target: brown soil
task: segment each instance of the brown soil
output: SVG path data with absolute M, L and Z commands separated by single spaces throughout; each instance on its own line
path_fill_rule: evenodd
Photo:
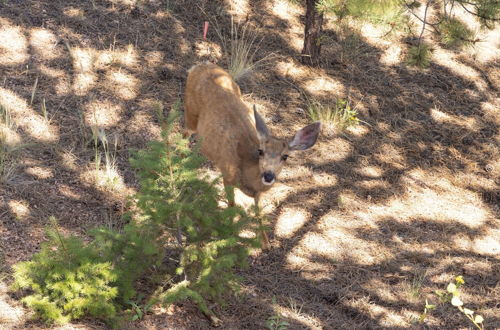
M 272 250 L 253 253 L 248 270 L 240 272 L 245 282 L 241 293 L 224 307 L 214 307 L 227 329 L 265 328 L 266 320 L 277 314 L 294 329 L 427 328 L 445 329 L 472 328 L 472 324 L 452 306 L 440 305 L 421 326 L 411 321 L 423 312 L 426 298 L 436 303 L 435 290 L 443 290 L 456 275 L 463 275 L 466 282 L 462 297 L 467 307 L 484 316 L 486 329 L 500 328 L 500 225 L 500 139 L 498 43 L 498 30 L 487 34 L 486 42 L 466 54 L 436 47 L 434 62 L 426 71 L 409 68 L 403 62 L 404 38 L 395 34 L 385 38 L 368 26 L 358 30 L 339 29 L 331 21 L 327 28 L 321 69 L 299 65 L 302 30 L 302 9 L 281 0 L 272 1 L 60 0 L 40 1 L 0 0 L 0 105 L 11 110 L 14 126 L 3 128 L 9 145 L 23 146 L 12 155 L 13 173 L 0 187 L 0 329 L 44 328 L 42 324 L 29 320 L 29 314 L 7 289 L 11 265 L 34 254 L 44 239 L 43 230 L 49 216 L 56 216 L 64 231 L 85 235 L 86 230 L 97 225 L 120 226 L 127 198 L 138 185 L 128 162 L 130 148 L 141 148 L 160 134 L 155 112 L 160 103 L 167 110 L 181 97 L 188 67 L 207 59 L 228 67 L 212 23 L 206 42 L 202 37 L 203 21 L 218 22 L 223 34 L 229 35 L 229 14 L 253 24 L 263 39 L 256 60 L 274 52 L 273 60 L 241 82 L 246 101 L 257 103 L 267 122 L 278 135 L 287 136 L 309 121 L 305 112 L 307 97 L 327 101 L 347 97 L 363 122 L 343 132 L 325 132 L 312 150 L 292 156 L 280 182 L 264 199 L 273 231 Z M 183 329 L 210 328 L 209 323 L 191 303 L 156 309 L 140 321 L 128 324 L 130 329 Z M 111 140 L 117 137 L 117 173 L 112 185 L 94 180 L 91 125 L 103 127 Z M 101 329 L 105 326 L 93 320 L 84 320 L 61 328 L 68 329 Z M 43 102 L 46 106 L 49 121 L 42 116 Z

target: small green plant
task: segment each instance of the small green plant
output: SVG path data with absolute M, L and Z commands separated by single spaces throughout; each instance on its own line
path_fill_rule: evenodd
M 423 312 L 416 321 L 415 323 L 423 324 L 425 321 L 430 312 L 436 308 L 436 305 L 430 304 L 429 304 L 427 299 L 426 298 L 424 310 Z
M 289 323 L 283 320 L 282 319 L 281 315 L 279 313 L 275 313 L 275 314 L 267 319 L 266 323 L 266 327 L 270 330 L 284 330 L 288 329 Z M 273 297 L 272 300 L 273 305 L 277 304 L 276 303 L 276 297 Z
M 117 277 L 110 263 L 101 261 L 96 249 L 86 244 L 80 239 L 74 236 L 64 237 L 58 228 L 55 218 L 51 217 L 51 225 L 46 230 L 49 241 L 43 244 L 40 252 L 34 255 L 31 261 L 22 262 L 14 266 L 14 289 L 27 289 L 32 292 L 21 300 L 35 311 L 39 317 L 48 323 L 63 324 L 72 319 L 80 318 L 84 315 L 89 315 L 107 320 L 112 319 L 116 316 L 116 308 L 113 301 L 118 293 L 118 289 L 113 284 Z
M 422 286 L 426 276 L 426 271 L 422 272 L 415 271 L 412 281 L 409 285 L 409 293 L 412 298 L 416 298 L 420 297 L 421 293 Z
M 484 329 L 483 324 L 484 318 L 479 314 L 474 315 L 474 311 L 463 306 L 464 304 L 460 298 L 460 289 L 465 283 L 465 282 L 462 276 L 457 276 L 454 281 L 449 283 L 447 287 L 446 292 L 435 292 L 440 297 L 442 301 L 452 303 L 450 304 L 454 306 L 461 312 L 479 329 Z
M 131 300 L 127 301 L 127 304 L 131 306 L 130 313 L 131 311 L 132 315 L 131 320 L 133 321 L 137 320 L 141 320 L 144 316 L 146 314 L 150 311 L 153 306 L 150 302 L 143 304 L 138 303 L 145 297 L 142 294 L 138 296 L 136 300 Z
M 433 49 L 429 44 L 422 43 L 417 46 L 413 46 L 409 49 L 406 61 L 409 65 L 418 67 L 422 68 L 426 68 L 430 65 L 430 61 L 432 56 Z
M 464 46 L 470 46 L 474 44 L 474 32 L 466 25 L 458 19 L 454 18 L 444 18 L 440 23 L 438 27 L 440 33 L 441 41 L 445 46 L 449 47 L 453 47 L 460 48 Z
M 462 276 L 456 276 L 453 282 L 449 283 L 445 291 L 436 291 L 435 293 L 439 298 L 440 303 L 445 304 L 449 303 L 454 306 L 468 318 L 474 325 L 478 329 L 483 330 L 484 328 L 483 321 L 484 323 L 484 318 L 478 314 L 474 315 L 474 311 L 463 306 L 464 304 L 460 297 L 460 289 L 465 283 L 465 282 Z M 419 323 L 423 323 L 425 321 L 431 310 L 435 309 L 437 305 L 429 304 L 426 299 L 426 304 L 423 312 L 420 316 L 418 320 Z
M 359 119 L 357 115 L 357 110 L 351 107 L 348 101 L 344 99 L 337 99 L 334 104 L 327 104 L 314 100 L 309 102 L 308 107 L 308 114 L 312 121 L 320 121 L 324 124 L 326 129 L 332 131 L 342 131 L 347 128 L 355 125 L 359 123 Z

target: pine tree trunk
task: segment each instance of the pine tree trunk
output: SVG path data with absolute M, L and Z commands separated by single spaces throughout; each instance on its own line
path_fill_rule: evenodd
M 310 65 L 318 65 L 319 63 L 320 54 L 321 46 L 320 39 L 322 32 L 323 17 L 323 13 L 317 12 L 316 7 L 318 0 L 306 0 L 306 7 L 307 5 L 305 21 L 304 46 L 302 52 L 302 63 Z

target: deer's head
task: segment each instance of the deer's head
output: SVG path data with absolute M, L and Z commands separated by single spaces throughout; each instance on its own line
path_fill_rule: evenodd
M 253 107 L 257 133 L 259 141 L 259 149 L 255 151 L 258 155 L 259 161 L 260 177 L 264 185 L 273 185 L 291 153 L 298 150 L 305 150 L 311 147 L 316 143 L 321 127 L 321 122 L 316 122 L 305 127 L 297 131 L 292 139 L 288 141 L 277 138 L 271 135 L 264 121 L 257 111 L 255 106 Z

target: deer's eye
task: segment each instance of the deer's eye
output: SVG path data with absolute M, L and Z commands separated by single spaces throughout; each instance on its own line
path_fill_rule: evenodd
M 262 149 L 258 149 L 258 153 L 259 157 L 263 157 L 264 155 L 264 153 Z
M 288 159 L 289 155 L 282 155 L 281 159 L 282 161 L 286 161 Z

